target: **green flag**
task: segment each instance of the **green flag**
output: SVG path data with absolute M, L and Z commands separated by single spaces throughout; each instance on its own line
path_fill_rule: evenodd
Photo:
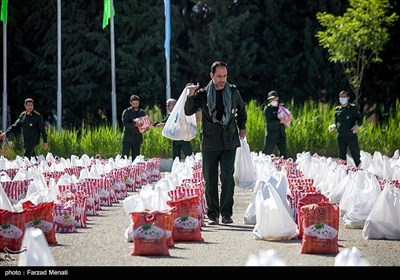
M 104 5 L 103 22 L 103 29 L 105 29 L 107 27 L 109 19 L 113 16 L 115 15 L 114 7 L 111 7 L 111 0 L 104 0 Z
M 0 19 L 5 25 L 7 24 L 8 12 L 8 0 L 2 0 L 1 9 L 1 14 Z

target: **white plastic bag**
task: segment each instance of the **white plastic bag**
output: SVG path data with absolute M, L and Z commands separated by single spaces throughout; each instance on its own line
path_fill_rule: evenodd
M 263 186 L 258 186 L 255 203 L 256 220 L 256 224 L 253 230 L 254 239 L 273 240 L 289 240 L 297 236 L 297 225 L 283 204 L 279 195 L 271 184 L 260 181 L 256 184 L 263 184 Z M 270 192 L 266 197 L 266 191 Z M 267 191 L 263 189 L 267 187 Z
M 196 137 L 197 129 L 196 118 L 195 114 L 190 116 L 186 116 L 184 111 L 184 107 L 187 97 L 187 92 L 186 87 L 182 92 L 179 98 L 166 122 L 162 131 L 163 136 L 172 140 L 181 140 L 190 141 Z
M 1 182 L 0 185 L 0 209 L 2 209 L 7 210 L 12 212 L 16 210 L 14 208 L 9 198 L 5 192 L 3 188 Z
M 256 183 L 254 188 L 253 189 L 253 196 L 249 203 L 244 215 L 244 224 L 249 225 L 255 225 L 256 223 L 256 206 L 255 206 L 258 189 L 258 188 L 262 188 L 264 198 L 265 197 L 269 197 L 269 191 L 268 189 L 264 187 L 266 182 L 270 184 L 274 187 L 276 187 L 277 183 L 276 179 L 272 176 L 270 176 L 269 180 L 260 180 Z
M 18 266 L 33 266 L 31 267 L 40 266 L 57 266 L 52 255 L 45 237 L 41 229 L 31 227 L 27 227 L 25 231 L 22 242 L 21 248 L 26 248 L 26 254 L 21 255 L 18 261 Z
M 275 250 L 271 249 L 267 250 L 260 250 L 258 256 L 254 254 L 250 254 L 246 263 L 246 266 L 286 266 L 285 262 L 278 256 Z
M 368 172 L 365 172 L 365 176 L 363 181 L 355 181 L 358 183 L 352 186 L 351 187 L 352 191 L 350 196 L 351 200 L 346 212 L 343 217 L 344 222 L 346 228 L 357 228 L 362 229 L 368 216 L 375 204 L 377 200 L 381 193 L 381 190 L 376 176 Z
M 365 222 L 364 227 L 362 231 L 362 235 L 364 239 L 379 239 L 400 240 L 400 189 L 395 186 L 391 184 L 387 184 L 382 191 L 370 213 Z
M 256 168 L 254 166 L 253 161 L 251 155 L 250 148 L 245 138 L 240 138 L 241 146 L 237 148 L 236 152 L 235 165 L 234 177 L 235 183 L 238 187 L 245 189 L 253 189 L 255 185 L 257 178 Z
M 343 249 L 340 253 L 336 255 L 334 263 L 334 266 L 369 266 L 369 265 L 368 261 L 367 261 L 361 257 L 361 254 L 359 249 L 355 247 L 351 248 L 353 249 L 347 248 Z

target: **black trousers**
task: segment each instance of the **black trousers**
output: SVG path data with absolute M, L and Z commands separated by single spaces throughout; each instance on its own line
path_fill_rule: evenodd
M 273 152 L 275 147 L 277 146 L 280 154 L 279 156 L 284 156 L 282 157 L 287 158 L 286 143 L 286 138 L 274 138 L 267 136 L 266 136 L 264 140 L 264 146 L 262 150 L 262 154 L 263 153 L 266 155 L 271 155 Z
M 135 143 L 123 141 L 122 143 L 122 147 L 121 154 L 122 157 L 127 156 L 128 159 L 130 154 L 132 155 L 132 161 L 135 160 L 136 157 L 140 155 L 140 151 L 141 145 L 140 143 Z
M 190 141 L 185 141 L 182 140 L 178 141 L 172 141 L 172 149 L 173 159 L 175 159 L 177 157 L 181 158 L 181 153 L 182 151 L 185 156 L 185 158 L 193 154 L 192 146 Z
M 346 154 L 347 156 L 347 148 L 349 148 L 350 153 L 357 167 L 358 167 L 361 161 L 360 160 L 360 151 L 358 139 L 356 135 L 352 136 L 344 137 L 337 137 L 337 140 L 339 152 L 339 157 L 342 161 L 347 159 Z
M 203 174 L 205 182 L 205 194 L 207 205 L 207 216 L 211 219 L 218 219 L 220 214 L 223 216 L 231 217 L 233 215 L 234 193 L 235 182 L 233 177 L 236 152 L 236 150 L 226 150 L 222 151 L 202 152 L 203 170 Z M 219 200 L 218 176 L 219 167 L 220 169 L 221 192 Z
M 32 157 L 36 157 L 35 149 L 36 145 L 36 144 L 30 141 L 24 141 L 24 157 L 27 157 L 29 159 Z

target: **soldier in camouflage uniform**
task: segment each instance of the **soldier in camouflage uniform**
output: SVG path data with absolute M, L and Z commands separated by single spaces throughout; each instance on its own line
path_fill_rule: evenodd
M 339 99 L 340 105 L 335 108 L 335 123 L 329 126 L 329 130 L 330 132 L 337 129 L 337 140 L 339 152 L 339 158 L 346 161 L 347 149 L 348 148 L 356 166 L 358 167 L 360 163 L 360 149 L 357 135 L 359 128 L 363 121 L 363 116 L 354 104 L 349 103 L 350 94 L 346 91 L 341 91 L 339 94 Z
M 34 104 L 33 99 L 27 98 L 24 103 L 25 111 L 21 113 L 19 117 L 14 124 L 10 126 L 7 130 L 0 135 L 0 140 L 2 140 L 9 134 L 17 131 L 22 128 L 22 131 L 24 143 L 24 156 L 28 158 L 36 157 L 35 148 L 39 143 L 41 134 L 43 141 L 43 149 L 48 150 L 47 135 L 45 128 L 44 121 L 41 114 L 34 110 Z

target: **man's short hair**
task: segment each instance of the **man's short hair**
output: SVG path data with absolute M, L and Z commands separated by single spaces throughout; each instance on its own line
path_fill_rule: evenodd
M 138 95 L 134 95 L 134 94 L 130 96 L 130 101 L 132 101 L 136 100 L 140 101 L 140 99 Z
M 228 67 L 226 63 L 222 61 L 216 61 L 212 63 L 211 67 L 211 71 L 214 75 L 216 71 L 217 66 L 218 67 L 226 67 L 228 70 Z
M 24 104 L 30 103 L 34 103 L 34 102 L 32 98 L 26 98 L 24 102 Z

